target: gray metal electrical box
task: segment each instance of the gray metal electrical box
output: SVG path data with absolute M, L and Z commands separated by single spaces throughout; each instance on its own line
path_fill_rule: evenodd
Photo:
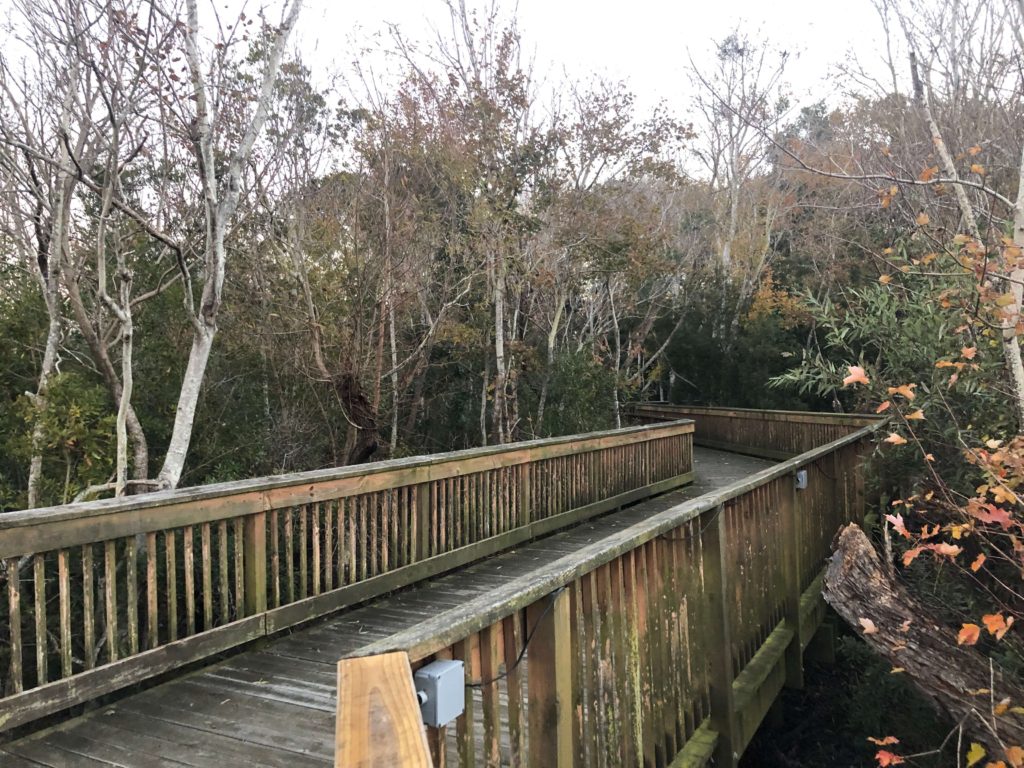
M 808 486 L 808 472 L 805 470 L 798 470 L 795 474 L 795 484 L 796 490 L 806 490 Z
M 420 703 L 423 722 L 428 726 L 437 727 L 444 725 L 455 719 L 463 713 L 465 704 L 464 666 L 462 661 L 452 660 L 438 660 L 426 665 L 415 672 L 414 683 Z

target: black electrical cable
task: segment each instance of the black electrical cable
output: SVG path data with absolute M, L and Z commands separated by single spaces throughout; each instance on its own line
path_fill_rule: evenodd
M 520 653 L 511 667 L 507 667 L 504 671 L 488 681 L 468 682 L 464 685 L 468 688 L 481 688 L 492 684 L 501 680 L 508 676 L 513 670 L 517 668 L 525 656 L 527 648 L 538 627 L 551 609 L 557 596 L 567 588 L 563 586 L 550 593 L 550 600 L 530 631 L 527 635 Z

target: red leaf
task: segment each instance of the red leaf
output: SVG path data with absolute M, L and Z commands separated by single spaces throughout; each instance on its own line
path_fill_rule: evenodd
M 900 764 L 905 762 L 904 758 L 886 750 L 879 750 L 875 756 L 878 763 L 882 768 L 889 766 Z

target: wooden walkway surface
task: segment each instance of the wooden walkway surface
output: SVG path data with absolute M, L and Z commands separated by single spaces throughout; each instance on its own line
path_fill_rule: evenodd
M 363 646 L 459 606 L 544 564 L 561 558 L 671 506 L 715 490 L 762 469 L 773 462 L 698 447 L 694 455 L 696 481 L 686 488 L 605 516 L 322 621 L 240 653 L 224 661 L 125 698 L 37 734 L 0 746 L 0 765 L 4 768 L 59 768 L 188 766 L 192 768 L 308 768 L 333 765 L 336 661 Z

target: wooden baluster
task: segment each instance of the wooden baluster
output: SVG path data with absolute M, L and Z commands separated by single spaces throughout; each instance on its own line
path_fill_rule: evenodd
M 61 676 L 65 678 L 70 677 L 73 673 L 72 663 L 71 626 L 71 599 L 69 551 L 62 548 L 58 553 L 58 575 L 60 630 Z
M 285 556 L 285 564 L 287 583 L 287 595 L 289 604 L 295 601 L 294 555 L 293 512 L 292 508 L 284 509 L 284 534 Z
M 83 667 L 88 670 L 95 666 L 96 652 L 94 572 L 93 567 L 93 544 L 87 544 L 82 546 L 82 560 L 83 576 L 82 585 L 83 607 L 83 637 L 85 658 Z
M 456 719 L 456 737 L 460 768 L 473 768 L 475 761 L 475 739 L 474 734 L 475 728 L 473 688 L 466 686 L 464 697 L 464 713 Z M 479 679 L 479 673 L 477 659 L 479 654 L 474 652 L 474 645 L 478 645 L 478 636 L 475 634 L 455 645 L 454 656 L 464 662 L 465 677 L 467 681 L 475 681 Z
M 573 752 L 576 766 L 587 766 L 587 757 L 584 745 L 585 732 L 584 713 L 584 661 L 585 643 L 581 642 L 582 620 L 583 616 L 581 582 L 577 579 L 568 585 L 570 593 L 570 640 L 571 644 L 570 655 L 572 667 L 573 695 L 571 707 L 573 726 Z
M 125 571 L 126 589 L 126 612 L 128 640 L 128 651 L 131 656 L 140 652 L 140 638 L 138 608 L 139 599 L 138 595 L 137 554 L 136 537 L 129 537 L 124 540 Z
M 334 566 L 334 540 L 333 536 L 334 524 L 334 501 L 328 501 L 323 504 L 324 518 L 324 587 L 325 591 L 331 591 L 333 588 Z
M 308 538 L 308 505 L 300 505 L 297 510 L 299 518 L 299 531 L 298 535 L 299 547 L 299 584 L 298 595 L 299 599 L 303 599 L 307 597 L 308 593 L 308 563 L 307 563 L 309 543 Z
M 194 552 L 193 527 L 189 525 L 183 529 L 184 593 L 185 591 L 186 627 L 187 637 L 196 634 L 196 615 L 194 573 Z
M 278 510 L 271 510 L 269 514 L 270 536 L 272 595 L 273 593 L 273 608 L 280 607 L 281 603 L 280 546 L 280 537 L 278 523 Z
M 178 639 L 177 587 L 176 538 L 175 530 L 171 529 L 164 532 L 166 576 L 166 595 L 168 626 L 168 639 L 172 642 Z
M 45 569 L 45 556 L 41 554 L 36 554 L 33 559 L 34 573 L 34 615 L 36 654 L 37 684 L 41 685 L 48 681 L 47 656 L 48 643 L 47 634 L 46 606 Z
M 785 597 L 784 608 L 785 625 L 794 633 L 786 652 L 785 660 L 786 670 L 786 685 L 793 688 L 802 689 L 804 684 L 803 667 L 803 639 L 801 635 L 800 606 L 802 591 L 800 582 L 801 562 L 801 549 L 800 532 L 796 515 L 797 495 L 795 473 L 782 478 L 779 502 L 779 524 L 782 530 L 784 580 L 783 584 Z
M 235 618 L 239 619 L 246 615 L 245 566 L 245 518 L 234 518 L 232 525 L 234 540 L 235 611 Z
M 8 607 L 10 646 L 10 674 L 11 687 L 14 693 L 20 693 L 24 690 L 23 665 L 23 655 L 21 617 L 21 603 L 19 563 L 19 558 L 15 557 L 7 560 L 6 565 L 8 588 Z
M 320 503 L 310 504 L 311 519 L 312 561 L 311 565 L 312 591 L 312 595 L 319 595 L 321 591 L 322 566 L 321 559 L 321 538 Z
M 148 648 L 153 649 L 159 646 L 158 580 L 157 575 L 157 532 L 147 532 L 146 537 L 146 566 L 147 634 L 146 639 Z M 85 569 L 83 559 L 83 570 Z
M 212 535 L 210 523 L 203 523 L 200 528 L 201 538 L 201 559 L 204 630 L 209 630 L 214 626 L 213 606 L 212 565 Z
M 220 520 L 217 525 L 218 537 L 218 577 L 220 612 L 220 620 L 222 625 L 231 622 L 229 603 L 228 543 L 227 520 Z
M 519 655 L 523 649 L 522 614 L 519 610 L 503 619 L 504 660 L 506 672 L 507 716 L 510 747 L 510 765 L 514 768 L 521 768 L 525 763 L 525 731 L 523 723 L 522 679 Z
M 500 623 L 484 627 L 480 635 L 481 680 L 487 684 L 482 686 L 482 708 L 484 739 L 483 744 L 484 765 L 488 768 L 500 768 L 501 761 L 500 744 L 500 715 L 499 688 L 497 681 L 499 666 L 499 639 L 501 635 Z
M 119 640 L 117 584 L 116 576 L 117 572 L 117 565 L 115 541 L 108 541 L 104 543 L 105 561 L 105 576 L 104 580 L 106 633 L 108 661 L 113 662 L 119 659 Z
M 358 535 L 357 539 L 358 553 L 358 581 L 366 580 L 369 574 L 369 532 L 367 504 L 366 494 L 355 497 L 357 514 L 356 525 Z
M 560 768 L 571 767 L 574 763 L 571 707 L 573 696 L 570 632 L 570 597 L 568 591 L 561 591 L 527 607 L 527 624 L 534 628 L 529 652 L 528 681 L 530 705 L 528 709 L 529 729 L 529 762 L 531 766 Z
M 734 742 L 738 733 L 732 684 L 735 678 L 732 653 L 732 630 L 729 606 L 732 598 L 729 582 L 733 564 L 728 561 L 725 508 L 720 505 L 701 517 L 704 543 L 703 556 L 705 587 L 711 610 L 711 620 L 708 627 L 708 649 L 710 653 L 711 679 L 710 701 L 711 707 L 711 729 L 719 734 L 715 752 L 716 766 L 735 767 L 738 761 Z

